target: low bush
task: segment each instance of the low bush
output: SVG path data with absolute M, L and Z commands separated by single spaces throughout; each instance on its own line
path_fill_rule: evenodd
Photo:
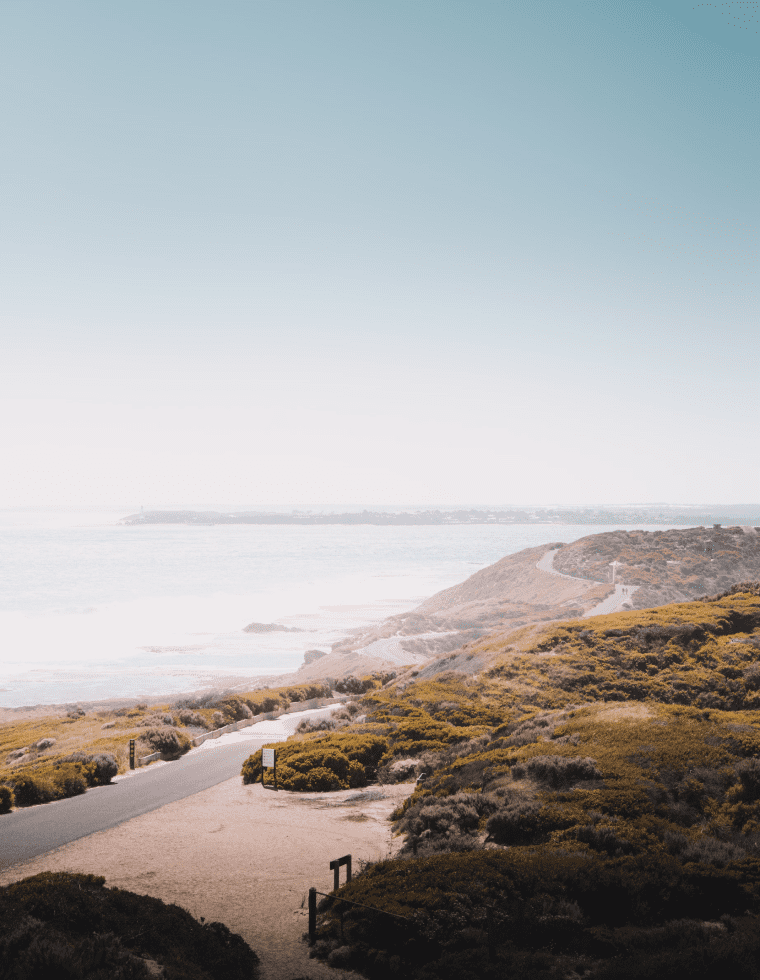
M 287 789 L 303 791 L 325 791 L 365 786 L 370 781 L 375 778 L 379 761 L 387 747 L 387 741 L 380 736 L 348 733 L 331 733 L 312 737 L 304 740 L 276 744 L 278 784 Z M 242 769 L 243 784 L 254 783 L 262 777 L 262 749 L 246 759 Z
M 51 737 L 47 737 L 40 739 L 30 747 L 39 751 L 43 751 L 51 747 L 55 744 L 57 740 Z
M 396 672 L 387 672 L 383 673 L 375 672 L 376 673 L 359 678 L 352 676 L 347 677 L 337 681 L 335 685 L 335 689 L 338 693 L 359 695 L 369 691 L 378 689 L 397 677 Z
M 173 726 L 175 723 L 174 717 L 169 712 L 162 712 L 153 714 L 141 719 L 138 723 L 141 727 Z
M 152 752 L 161 752 L 163 755 L 176 758 L 188 751 L 191 747 L 191 741 L 184 733 L 168 726 L 157 728 L 150 728 L 140 737 L 140 741 L 147 745 Z
M 739 779 L 740 791 L 733 794 L 744 802 L 754 802 L 760 800 L 760 761 L 755 758 L 750 759 L 744 759 L 736 764 L 735 771 Z
M 568 786 L 579 781 L 597 779 L 601 779 L 602 775 L 596 766 L 595 760 L 590 758 L 568 757 L 553 755 L 542 755 L 533 757 L 524 762 L 515 764 L 511 770 L 512 778 L 519 779 L 530 777 L 555 789 Z
M 101 753 L 94 755 L 81 752 L 76 752 L 53 762 L 56 768 L 74 763 L 80 766 L 80 770 L 89 786 L 107 785 L 118 772 L 118 764 L 115 757 L 109 753 Z
M 532 801 L 520 801 L 511 803 L 491 816 L 488 820 L 486 826 L 488 838 L 499 844 L 514 845 L 538 842 L 541 838 L 546 836 L 544 821 L 541 816 L 542 804 Z
M 0 977 L 19 980 L 146 980 L 155 975 L 146 968 L 145 956 L 155 960 L 168 980 L 253 980 L 258 974 L 258 957 L 243 940 L 220 923 L 200 924 L 188 911 L 155 898 L 117 889 L 105 888 L 102 876 L 47 872 L 0 888 Z
M 405 850 L 418 848 L 421 842 L 438 842 L 442 839 L 450 841 L 457 837 L 472 835 L 481 825 L 484 818 L 503 807 L 503 801 L 492 794 L 462 792 L 450 796 L 440 797 L 429 795 L 419 796 L 397 819 L 397 830 L 405 831 L 409 835 Z
M 575 828 L 575 839 L 585 844 L 595 851 L 603 852 L 611 856 L 617 856 L 635 853 L 639 850 L 633 843 L 624 837 L 620 837 L 620 830 L 615 826 L 608 824 L 601 825 L 597 824 L 589 824 Z
M 45 803 L 84 793 L 87 788 L 87 781 L 79 766 L 70 764 L 41 772 L 35 771 L 14 777 L 12 785 L 16 804 L 23 807 Z
M 205 717 L 196 711 L 188 709 L 181 709 L 178 713 L 179 722 L 184 726 L 208 728 Z
M 332 718 L 313 719 L 305 719 L 300 722 L 296 729 L 297 734 L 303 734 L 315 732 L 330 731 L 336 730 L 340 725 Z
M 13 791 L 8 785 L 0 785 L 0 814 L 4 814 L 10 812 L 14 805 L 15 800 Z
M 325 903 L 318 921 L 318 938 L 326 951 L 338 945 L 350 945 L 352 965 L 378 977 L 388 975 L 371 971 L 379 953 L 402 956 L 409 976 L 425 980 L 517 976 L 541 978 L 597 972 L 596 967 L 618 955 L 622 964 L 633 940 L 668 944 L 667 929 L 678 928 L 683 919 L 713 920 L 722 915 L 731 927 L 732 917 L 753 907 L 756 900 L 728 869 L 682 864 L 665 854 L 608 857 L 605 853 L 571 852 L 539 847 L 504 850 L 462 849 L 452 853 L 385 861 L 370 866 L 339 891 L 341 897 L 403 917 L 389 930 L 387 921 L 368 909 Z M 490 914 L 497 957 L 490 974 L 485 969 L 472 973 L 443 969 L 447 958 L 464 949 L 482 946 Z M 518 951 L 547 954 L 542 970 L 535 973 L 521 969 Z M 582 970 L 562 957 L 583 954 Z M 344 941 L 340 941 L 338 913 L 342 911 Z M 674 978 L 690 974 L 673 971 L 662 975 Z M 713 929 L 702 932 L 703 937 L 721 935 Z
M 118 765 L 114 756 L 107 753 L 92 754 L 78 752 L 45 763 L 13 775 L 8 781 L 12 787 L 16 806 L 31 806 L 83 794 L 89 787 L 108 784 L 118 771 Z
M 241 697 L 237 696 L 228 696 L 220 700 L 219 704 L 220 712 L 224 719 L 223 724 L 228 724 L 247 719 L 252 717 L 254 712 L 247 702 Z

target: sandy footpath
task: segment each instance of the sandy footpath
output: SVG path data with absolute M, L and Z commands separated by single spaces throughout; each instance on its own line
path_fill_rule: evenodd
M 306 896 L 310 886 L 329 893 L 334 883 L 328 862 L 350 852 L 357 871 L 361 860 L 377 860 L 388 856 L 400 847 L 400 839 L 392 839 L 388 814 L 415 789 L 412 783 L 317 794 L 303 794 L 262 788 L 260 784 L 244 786 L 239 775 L 217 786 L 71 844 L 0 873 L 0 886 L 45 870 L 103 874 L 107 886 L 116 886 L 183 906 L 197 918 L 222 922 L 250 943 L 261 959 L 261 980 L 283 980 L 354 977 L 354 973 L 334 970 L 308 956 L 308 945 L 300 940 L 308 925 Z

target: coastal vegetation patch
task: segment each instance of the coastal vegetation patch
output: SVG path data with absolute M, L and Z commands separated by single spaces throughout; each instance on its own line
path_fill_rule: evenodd
M 65 978 L 69 980 L 147 980 L 158 975 L 168 980 L 254 980 L 258 975 L 258 957 L 242 938 L 220 923 L 197 922 L 187 910 L 151 897 L 116 888 L 106 888 L 103 876 L 45 872 L 0 888 L 0 978 L 11 980 L 37 980 L 41 978 Z
M 642 608 L 702 597 L 725 590 L 738 581 L 750 581 L 760 577 L 760 534 L 755 527 L 701 527 L 655 531 L 614 531 L 588 536 L 562 547 L 554 556 L 554 569 L 570 575 L 605 582 L 611 581 L 611 562 L 616 562 L 616 581 L 638 588 L 629 599 L 635 607 Z
M 198 699 L 180 699 L 172 704 L 154 705 L 141 704 L 109 710 L 86 710 L 77 705 L 56 714 L 0 725 L 0 815 L 15 806 L 35 805 L 83 793 L 91 786 L 100 785 L 129 768 L 129 740 L 136 739 L 138 757 L 160 752 L 165 758 L 177 758 L 191 748 L 191 738 L 205 731 L 260 714 L 283 709 L 292 703 L 330 695 L 332 688 L 324 683 L 306 683 L 237 694 L 211 693 Z
M 316 956 L 342 955 L 341 961 L 371 976 L 403 975 L 416 978 L 584 975 L 641 977 L 686 975 L 707 978 L 732 970 L 739 976 L 760 977 L 760 701 L 760 585 L 751 581 L 705 601 L 554 624 L 480 642 L 491 665 L 479 675 L 443 674 L 418 682 L 410 672 L 359 702 L 367 720 L 344 731 L 374 729 L 389 742 L 379 777 L 396 766 L 419 785 L 391 817 L 404 840 L 398 858 L 369 866 L 321 905 Z M 459 728 L 462 738 L 451 737 L 446 725 Z
M 387 748 L 387 741 L 378 735 L 356 733 L 324 733 L 308 734 L 298 739 L 276 744 L 278 785 L 285 789 L 301 791 L 325 791 L 363 787 L 375 779 L 379 762 Z M 262 778 L 262 749 L 245 760 L 242 771 L 243 783 L 248 785 Z

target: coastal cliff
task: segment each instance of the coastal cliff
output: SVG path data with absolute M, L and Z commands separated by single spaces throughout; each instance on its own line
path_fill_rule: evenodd
M 586 536 L 569 545 L 557 542 L 523 550 L 479 571 L 461 583 L 435 594 L 409 613 L 393 616 L 367 629 L 357 630 L 333 646 L 329 654 L 316 660 L 310 658 L 293 677 L 306 680 L 406 667 L 420 667 L 445 653 L 448 667 L 474 672 L 481 668 L 479 655 L 473 655 L 470 645 L 490 634 L 500 634 L 524 626 L 634 608 L 639 609 L 693 600 L 725 590 L 739 582 L 760 579 L 760 535 L 754 527 L 712 527 L 650 531 L 615 531 Z

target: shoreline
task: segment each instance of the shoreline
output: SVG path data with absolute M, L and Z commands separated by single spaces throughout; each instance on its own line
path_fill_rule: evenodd
M 207 687 L 161 695 L 118 697 L 90 700 L 82 700 L 10 707 L 0 705 L 0 724 L 8 722 L 26 720 L 23 716 L 34 717 L 41 717 L 45 715 L 64 715 L 69 711 L 79 707 L 88 712 L 109 711 L 133 707 L 138 704 L 145 704 L 149 706 L 166 704 L 182 699 L 196 698 L 213 694 L 231 693 L 227 687 L 212 688 Z M 281 684 L 255 684 L 255 678 L 251 678 L 253 683 L 245 689 L 252 691 L 283 685 Z M 295 679 L 283 683 L 296 683 Z

